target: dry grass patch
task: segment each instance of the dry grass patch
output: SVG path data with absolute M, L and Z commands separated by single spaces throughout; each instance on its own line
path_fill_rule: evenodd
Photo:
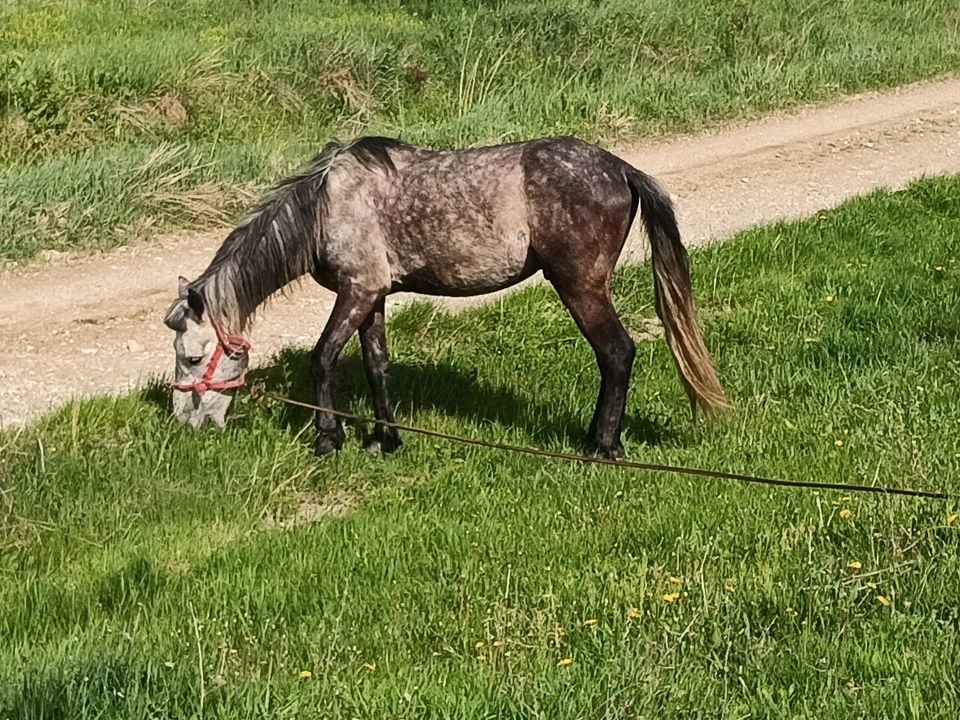
M 343 517 L 353 510 L 359 505 L 360 499 L 358 495 L 343 489 L 335 489 L 324 494 L 308 493 L 300 493 L 296 498 L 296 503 L 291 508 L 280 505 L 264 515 L 263 522 L 269 528 L 289 529 L 319 522 L 329 518 Z
M 184 100 L 179 94 L 172 92 L 167 92 L 157 97 L 148 99 L 135 105 L 118 105 L 115 110 L 119 120 L 141 131 L 148 131 L 163 127 L 177 128 L 185 124 L 190 117 Z

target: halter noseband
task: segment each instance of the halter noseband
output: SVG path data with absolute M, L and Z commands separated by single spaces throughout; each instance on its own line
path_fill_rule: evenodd
M 224 354 L 231 356 L 248 353 L 251 348 L 251 343 L 243 337 L 228 334 L 218 324 L 213 323 L 218 342 L 201 379 L 192 383 L 170 383 L 173 389 L 186 392 L 195 392 L 202 397 L 207 390 L 222 390 L 238 388 L 245 384 L 245 371 L 241 373 L 239 377 L 231 380 L 215 381 L 213 377 Z

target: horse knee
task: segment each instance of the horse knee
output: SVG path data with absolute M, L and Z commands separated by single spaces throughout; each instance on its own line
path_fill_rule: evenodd
M 389 361 L 388 356 L 384 348 L 374 342 L 362 347 L 364 366 L 371 372 L 379 374 L 385 373 L 388 367 Z
M 327 345 L 323 343 L 318 343 L 314 348 L 311 354 L 311 367 L 315 380 L 322 380 L 328 377 L 333 368 L 336 358 Z

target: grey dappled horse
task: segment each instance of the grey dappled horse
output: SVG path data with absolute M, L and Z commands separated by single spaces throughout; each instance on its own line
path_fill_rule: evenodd
M 193 283 L 181 279 L 180 293 L 164 320 L 176 333 L 175 415 L 197 427 L 208 417 L 222 425 L 235 387 L 243 383 L 247 345 L 238 335 L 261 303 L 285 285 L 308 273 L 338 296 L 311 358 L 316 405 L 332 409 L 331 373 L 345 343 L 358 331 L 377 421 L 394 422 L 388 391 L 388 359 L 384 316 L 385 296 L 399 291 L 448 296 L 469 296 L 507 288 L 542 270 L 595 352 L 601 378 L 599 396 L 588 433 L 588 449 L 607 457 L 621 456 L 620 433 L 635 349 L 612 304 L 608 287 L 611 275 L 638 209 L 651 241 L 656 308 L 693 412 L 725 406 L 724 396 L 695 319 L 687 259 L 670 200 L 654 179 L 600 148 L 574 138 L 562 137 L 460 151 L 430 151 L 388 138 L 366 137 L 347 144 L 329 143 L 304 171 L 279 183 L 225 240 L 207 269 Z M 319 456 L 341 448 L 345 437 L 340 421 L 329 413 L 317 412 L 315 450 Z M 373 436 L 384 453 L 402 444 L 395 428 L 377 423 Z

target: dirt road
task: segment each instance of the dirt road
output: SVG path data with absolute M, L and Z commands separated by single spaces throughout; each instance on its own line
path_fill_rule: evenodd
M 900 188 L 918 177 L 960 173 L 960 83 L 959 79 L 913 85 L 892 93 L 857 96 L 827 107 L 804 109 L 719 131 L 616 149 L 628 161 L 659 178 L 674 196 L 684 240 L 691 246 L 723 239 L 751 225 L 808 215 L 879 187 Z M 77 396 L 124 393 L 154 375 L 168 373 L 172 366 L 172 336 L 160 320 L 175 292 L 179 273 L 193 279 L 205 266 L 226 233 L 214 232 L 166 239 L 84 259 L 62 259 L 0 273 L 0 427 L 21 425 L 45 410 Z M 324 323 L 333 297 L 310 282 L 269 305 L 253 328 L 254 362 L 264 362 L 278 349 L 287 344 L 313 345 Z M 642 259 L 645 245 L 637 233 L 632 234 L 623 261 Z

